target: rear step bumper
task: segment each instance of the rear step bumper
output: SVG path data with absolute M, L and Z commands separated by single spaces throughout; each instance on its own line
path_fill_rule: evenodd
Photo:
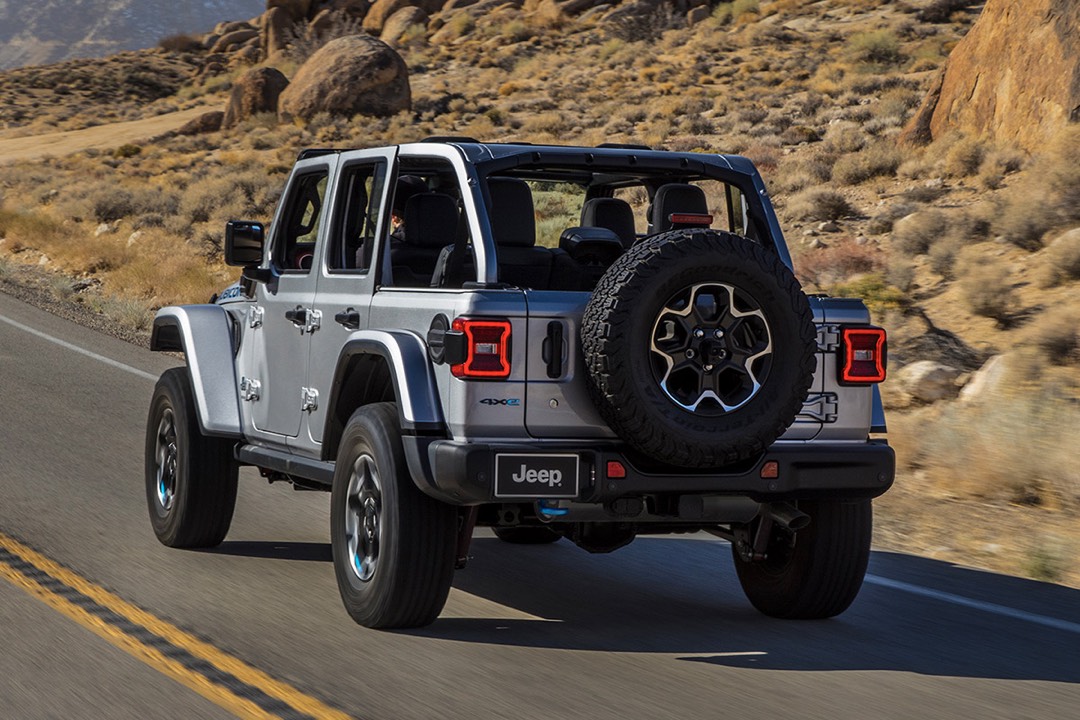
M 617 446 L 585 449 L 570 444 L 562 445 L 517 443 L 477 444 L 419 436 L 404 437 L 406 456 L 414 481 L 425 493 L 452 504 L 465 505 L 561 498 L 591 503 L 607 502 L 623 497 L 654 495 L 714 494 L 744 496 L 762 502 L 821 497 L 854 499 L 877 497 L 890 488 L 895 478 L 895 453 L 883 439 L 860 443 L 776 443 L 758 459 L 737 467 L 703 471 L 680 468 L 642 468 Z M 536 456 L 542 468 L 544 456 L 577 455 L 579 468 L 576 494 L 496 495 L 496 455 Z M 607 477 L 610 462 L 621 463 L 626 477 Z M 775 473 L 762 471 L 768 463 L 776 462 Z

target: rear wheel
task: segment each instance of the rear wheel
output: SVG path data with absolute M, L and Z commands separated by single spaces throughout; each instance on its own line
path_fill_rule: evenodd
M 496 537 L 504 542 L 512 544 L 531 545 L 548 544 L 556 542 L 561 539 L 561 535 L 550 528 L 544 527 L 497 527 L 493 528 Z
M 872 533 L 872 509 L 870 500 L 848 502 L 822 501 L 800 501 L 798 509 L 811 517 L 810 525 L 793 535 L 774 527 L 764 561 L 746 561 L 733 546 L 734 561 L 739 580 L 748 599 L 760 612 L 773 617 L 795 619 L 815 619 L 836 616 L 848 608 L 860 590 L 869 559 Z
M 223 541 L 231 523 L 237 491 L 238 466 L 233 457 L 234 440 L 208 437 L 202 433 L 198 423 L 189 374 L 186 368 L 174 368 L 163 373 L 154 390 L 146 430 L 145 457 L 145 476 L 146 494 L 151 524 L 158 539 L 167 546 L 181 548 L 215 547 Z
M 404 628 L 428 625 L 439 616 L 448 595 L 455 565 L 457 509 L 424 495 L 411 480 L 405 461 L 397 411 L 393 403 L 377 403 L 357 409 L 344 430 L 337 460 L 331 499 L 331 540 L 338 587 L 346 610 L 357 623 L 372 628 Z

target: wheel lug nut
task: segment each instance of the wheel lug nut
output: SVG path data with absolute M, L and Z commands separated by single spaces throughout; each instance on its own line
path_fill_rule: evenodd
M 724 337 L 724 333 L 723 329 L 718 328 L 713 331 L 714 338 L 720 339 Z
M 704 331 L 700 328 L 695 328 L 693 332 L 694 337 L 696 338 L 700 338 L 704 337 Z
M 711 372 L 713 369 L 713 365 L 709 364 L 707 364 L 703 368 L 706 373 Z
M 685 355 L 688 359 L 692 359 L 694 358 L 696 354 L 694 350 L 693 349 L 690 349 L 686 350 Z

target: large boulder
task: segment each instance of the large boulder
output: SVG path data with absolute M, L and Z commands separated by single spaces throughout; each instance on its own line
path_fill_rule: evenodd
M 384 26 L 391 16 L 400 10 L 407 7 L 417 7 L 429 15 L 441 9 L 444 0 L 375 0 L 364 17 L 362 29 L 374 35 L 378 35 L 382 33 Z
M 233 85 L 222 123 L 222 127 L 231 128 L 243 120 L 259 113 L 277 113 L 279 97 L 289 84 L 287 78 L 275 68 L 263 67 L 250 70 L 236 80 Z
M 401 37 L 409 27 L 418 24 L 426 27 L 428 16 L 420 7 L 410 6 L 401 9 L 394 13 L 386 22 L 383 27 L 380 39 L 392 46 L 396 46 Z
M 1034 152 L 1068 122 L 1080 122 L 1080 3 L 1075 0 L 987 0 L 983 13 L 948 58 L 945 69 L 902 134 L 901 140 L 921 144 L 954 130 L 1016 144 Z
M 959 369 L 930 360 L 923 360 L 906 365 L 896 373 L 896 381 L 902 391 L 917 402 L 930 403 L 955 397 L 960 391 L 957 381 L 962 374 Z
M 286 52 L 290 42 L 293 40 L 298 21 L 292 16 L 289 10 L 281 7 L 273 7 L 264 14 L 261 32 L 261 45 L 266 59 L 273 59 Z
M 306 19 L 312 7 L 312 0 L 267 0 L 267 11 L 277 8 L 281 8 L 295 21 Z
M 356 114 L 383 116 L 392 115 L 411 107 L 411 93 L 407 68 L 403 59 L 385 43 L 370 36 L 359 35 L 340 38 L 328 43 L 309 58 L 297 72 L 291 83 L 280 96 L 278 110 L 282 120 L 289 121 L 295 118 L 308 119 L 320 112 L 349 116 Z

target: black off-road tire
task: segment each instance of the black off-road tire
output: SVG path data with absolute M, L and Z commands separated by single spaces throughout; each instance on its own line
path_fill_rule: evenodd
M 346 609 L 355 622 L 370 628 L 406 628 L 426 626 L 436 620 L 446 601 L 455 568 L 457 509 L 427 496 L 416 487 L 406 465 L 396 404 L 378 403 L 362 407 L 353 414 L 342 434 L 331 496 L 331 543 L 337 584 Z M 356 519 L 356 533 L 349 533 L 347 512 L 351 504 L 362 516 L 369 501 L 374 509 L 374 553 L 349 549 L 364 530 L 363 518 Z M 350 496 L 350 485 L 356 485 L 357 492 Z M 360 573 L 370 573 L 370 577 L 362 578 Z
M 534 545 L 549 544 L 559 541 L 562 536 L 550 528 L 525 526 L 521 527 L 493 527 L 494 535 L 505 543 L 523 545 Z
M 835 616 L 846 610 L 854 600 L 861 587 L 870 555 L 872 528 L 872 506 L 869 500 L 846 502 L 821 500 L 799 502 L 799 509 L 811 517 L 810 525 L 795 534 L 793 545 L 790 535 L 776 528 L 765 560 L 753 562 L 743 560 L 733 546 L 735 568 L 745 594 L 756 609 L 768 616 L 787 619 L 821 619 Z
M 233 457 L 234 440 L 203 436 L 198 422 L 188 369 L 183 367 L 167 370 L 160 378 L 153 393 L 146 430 L 145 455 L 145 482 L 149 514 L 154 533 L 164 545 L 176 548 L 206 548 L 218 546 L 228 533 L 234 510 L 237 491 L 238 466 Z
M 794 420 L 806 398 L 816 365 L 816 335 L 811 308 L 796 278 L 775 253 L 735 234 L 705 229 L 683 229 L 657 235 L 635 245 L 611 266 L 599 283 L 584 313 L 581 334 L 591 396 L 604 420 L 625 442 L 660 461 L 686 467 L 717 467 L 748 459 L 765 450 Z M 691 287 L 734 287 L 740 302 L 752 302 L 763 319 L 757 332 L 771 340 L 771 354 L 756 390 L 746 391 L 746 398 L 728 410 L 708 399 L 691 410 L 677 403 L 661 385 L 652 344 L 661 316 L 670 317 L 672 302 L 687 290 L 691 299 L 697 297 Z M 734 350 L 717 349 L 728 340 L 711 341 L 708 351 L 735 358 Z M 707 332 L 724 334 L 720 321 Z M 703 364 L 704 345 L 698 345 L 697 360 Z

